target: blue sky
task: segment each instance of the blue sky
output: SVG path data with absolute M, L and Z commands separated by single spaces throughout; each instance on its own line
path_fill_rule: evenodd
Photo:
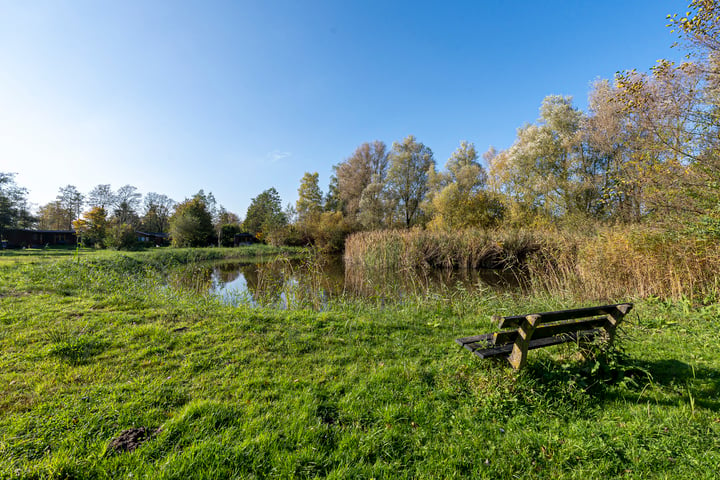
M 251 199 L 269 187 L 276 187 L 284 203 L 295 202 L 302 173 L 318 171 L 324 192 L 334 165 L 349 157 L 360 143 L 378 139 L 390 144 L 412 134 L 432 149 L 441 167 L 463 139 L 473 142 L 481 153 L 492 145 L 501 150 L 513 142 L 517 128 L 536 119 L 542 98 L 551 94 L 573 95 L 576 105 L 584 109 L 591 82 L 624 69 L 646 70 L 660 58 L 678 58 L 681 52 L 669 48 L 675 39 L 665 26 L 667 13 L 683 11 L 687 2 L 649 0 L 561 1 L 331 1 L 309 0 L 207 1 L 157 0 L 0 0 L 0 171 L 17 172 L 16 183 L 29 189 L 31 202 L 40 205 L 53 200 L 61 186 L 71 183 L 86 193 L 97 184 L 134 185 L 143 193 L 154 191 L 181 201 L 201 189 L 214 194 L 220 204 L 243 217 Z

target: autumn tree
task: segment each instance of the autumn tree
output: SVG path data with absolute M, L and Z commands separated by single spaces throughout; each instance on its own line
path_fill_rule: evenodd
M 238 215 L 225 209 L 222 205 L 218 210 L 217 220 L 215 224 L 215 229 L 218 241 L 218 246 L 230 247 L 234 245 L 234 240 L 235 234 L 242 232 L 241 222 Z
M 642 150 L 647 134 L 636 127 L 632 119 L 619 100 L 617 87 L 606 80 L 594 81 L 588 100 L 588 113 L 583 122 L 581 135 L 588 154 L 595 160 L 603 174 L 597 181 L 601 196 L 598 212 L 600 217 L 624 222 L 639 222 L 645 210 L 644 187 L 640 174 L 643 156 L 649 153 Z
M 397 215 L 404 226 L 409 228 L 417 222 L 422 212 L 420 207 L 428 190 L 428 173 L 435 163 L 431 149 L 416 140 L 414 136 L 410 135 L 402 141 L 393 143 L 392 149 L 389 155 L 389 167 L 387 177 L 387 189 L 389 198 L 394 202 Z
M 79 239 L 84 246 L 103 248 L 105 244 L 108 223 L 105 209 L 101 207 L 93 207 L 82 215 L 82 218 L 73 221 L 73 227 L 79 237 Z
M 141 202 L 142 194 L 138 192 L 136 187 L 128 184 L 119 188 L 114 195 L 114 202 L 113 207 L 118 208 L 124 203 L 126 209 L 135 212 L 139 209 Z
M 715 222 L 720 221 L 720 195 L 716 186 L 720 180 L 720 116 L 720 42 L 717 37 L 720 30 L 720 8 L 715 0 L 692 0 L 684 14 L 669 15 L 669 25 L 689 51 L 688 60 L 678 63 L 662 59 L 647 74 L 634 70 L 622 72 L 616 76 L 615 83 L 609 91 L 610 102 L 604 106 L 605 110 L 615 110 L 615 115 L 622 121 L 625 144 L 623 149 L 628 181 L 635 195 L 636 218 L 641 215 L 674 222 L 680 219 L 694 221 L 706 214 L 715 217 Z
M 386 144 L 378 140 L 371 143 L 364 143 L 358 147 L 351 157 L 335 167 L 337 182 L 337 192 L 344 214 L 350 223 L 356 222 L 362 211 L 361 205 L 363 193 L 371 183 L 385 183 L 388 166 L 388 156 Z M 374 191 L 376 186 L 371 187 Z
M 429 226 L 436 229 L 456 229 L 474 227 L 488 227 L 499 223 L 502 218 L 503 206 L 499 199 L 483 189 L 487 179 L 487 175 L 479 160 L 474 144 L 463 141 L 447 162 L 446 167 L 447 172 L 436 173 L 432 169 L 430 174 L 431 194 L 427 208 L 433 216 Z
M 553 95 L 545 98 L 542 103 L 538 123 L 525 125 L 518 130 L 517 138 L 510 148 L 494 155 L 490 167 L 492 183 L 509 201 L 511 216 L 515 221 L 523 223 L 539 216 L 551 220 L 573 216 L 581 219 L 595 216 L 600 208 L 603 186 L 602 181 L 605 171 L 596 158 L 589 154 L 583 141 L 581 129 L 584 119 L 584 113 L 573 106 L 571 97 Z
M 73 213 L 67 209 L 62 207 L 61 202 L 56 200 L 38 208 L 38 224 L 39 228 L 47 230 L 62 230 L 67 229 L 68 224 L 72 224 L 73 218 Z

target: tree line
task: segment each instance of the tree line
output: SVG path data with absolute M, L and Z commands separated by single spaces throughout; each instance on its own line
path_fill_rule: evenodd
M 587 112 L 576 107 L 571 96 L 550 95 L 541 102 L 538 119 L 519 128 L 514 143 L 505 150 L 488 149 L 480 158 L 475 145 L 464 140 L 440 169 L 431 149 L 412 135 L 388 145 L 378 140 L 361 144 L 347 159 L 335 165 L 326 193 L 320 189 L 318 172 L 306 172 L 300 181 L 297 202 L 283 209 L 279 193 L 271 187 L 252 199 L 244 220 L 217 205 L 213 196 L 202 191 L 178 204 L 162 194 L 149 193 L 143 198 L 130 184 L 113 191 L 110 185 L 99 185 L 85 196 L 71 185 L 61 188 L 55 201 L 41 207 L 35 215 L 31 214 L 25 197 L 27 192 L 15 184 L 13 174 L 0 172 L 0 229 L 35 225 L 46 229 L 73 228 L 83 233 L 83 241 L 96 246 L 122 246 L 135 230 L 168 233 L 176 246 L 231 244 L 235 233 L 246 232 L 273 244 L 316 245 L 331 250 L 341 250 L 346 236 L 354 231 L 418 227 L 439 230 L 537 225 L 582 225 L 588 222 L 631 223 L 651 222 L 667 225 L 684 225 L 704 234 L 720 235 L 720 43 L 719 39 L 720 9 L 714 0 L 692 0 L 685 15 L 668 15 L 669 25 L 689 54 L 681 64 L 662 60 L 646 74 L 635 70 L 618 73 L 614 79 L 594 81 L 589 95 Z
M 685 62 L 659 61 L 647 74 L 633 70 L 618 73 L 615 78 L 595 81 L 589 94 L 587 111 L 579 110 L 569 96 L 549 95 L 541 102 L 538 119 L 519 128 L 513 145 L 500 152 L 491 147 L 480 160 L 474 144 L 462 141 L 440 171 L 431 149 L 411 135 L 388 146 L 380 140 L 362 144 L 350 157 L 335 166 L 327 194 L 320 200 L 317 173 L 306 173 L 301 182 L 297 207 L 299 232 L 322 242 L 326 240 L 329 225 L 342 231 L 419 227 L 440 230 L 504 226 L 553 225 L 577 226 L 593 222 L 637 224 L 650 223 L 674 228 L 680 225 L 699 234 L 720 235 L 720 42 L 719 38 L 720 8 L 715 0 L 692 0 L 685 15 L 668 15 L 669 25 L 678 36 L 676 47 L 687 49 Z

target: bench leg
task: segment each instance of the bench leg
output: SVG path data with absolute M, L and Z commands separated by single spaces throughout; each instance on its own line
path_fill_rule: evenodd
M 614 341 L 616 330 L 618 326 L 621 322 L 626 314 L 629 312 L 633 305 L 627 304 L 617 305 L 617 310 L 614 312 L 607 315 L 607 320 L 604 328 L 606 330 L 608 338 L 607 347 L 611 347 Z
M 520 370 L 525 366 L 527 359 L 527 352 L 529 343 L 535 330 L 541 319 L 540 315 L 528 315 L 518 330 L 518 336 L 513 346 L 513 349 L 508 359 L 515 370 Z

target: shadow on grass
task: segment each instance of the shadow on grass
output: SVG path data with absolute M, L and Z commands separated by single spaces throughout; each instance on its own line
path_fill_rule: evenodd
M 74 366 L 85 364 L 89 362 L 92 358 L 106 349 L 109 344 L 107 341 L 100 339 L 82 335 L 80 336 L 63 338 L 55 343 L 50 349 L 49 353 L 54 356 Z
M 643 389 L 652 386 L 659 387 L 667 394 L 672 394 L 665 400 L 660 400 L 656 403 L 671 405 L 677 405 L 679 401 L 687 401 L 691 398 L 695 405 L 716 412 L 720 412 L 720 371 L 704 367 L 695 367 L 685 362 L 674 359 L 647 361 L 632 359 L 627 366 L 629 371 L 641 371 L 649 373 L 650 377 L 642 385 Z M 642 389 L 634 396 L 636 401 L 642 401 L 643 397 Z M 633 391 L 630 395 L 624 394 L 625 399 L 632 399 Z
M 608 358 L 592 359 L 566 364 L 550 361 L 536 362 L 529 365 L 523 375 L 527 381 L 541 383 L 547 391 L 567 392 L 567 385 L 571 384 L 581 388 L 596 402 L 620 400 L 642 402 L 649 401 L 661 405 L 676 406 L 680 403 L 687 403 L 716 412 L 720 412 L 720 371 L 704 367 L 695 367 L 685 362 L 675 359 L 648 361 L 629 357 L 623 354 L 616 354 Z

